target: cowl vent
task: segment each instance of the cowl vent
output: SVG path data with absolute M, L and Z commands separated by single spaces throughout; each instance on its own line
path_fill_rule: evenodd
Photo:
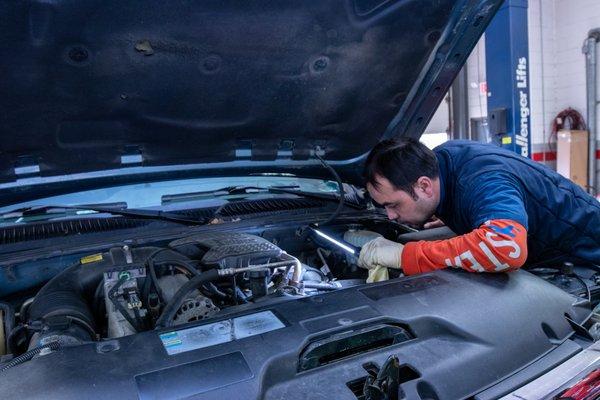
M 88 218 L 72 220 L 32 223 L 2 228 L 0 228 L 0 244 L 3 245 L 35 240 L 39 240 L 67 236 L 77 234 L 82 234 L 140 227 L 149 223 L 147 221 L 116 217 L 117 218 Z
M 302 198 L 298 199 L 286 199 L 279 198 L 275 199 L 268 199 L 230 202 L 220 207 L 216 207 L 193 210 L 188 210 L 177 212 L 189 218 L 194 218 L 199 219 L 215 217 L 232 217 L 266 213 L 270 214 L 295 210 L 309 209 L 323 207 L 326 203 L 322 201 L 315 199 Z

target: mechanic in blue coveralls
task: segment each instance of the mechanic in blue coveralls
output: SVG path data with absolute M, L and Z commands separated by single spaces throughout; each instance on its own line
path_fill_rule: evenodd
M 370 152 L 365 169 L 366 187 L 374 201 L 384 207 L 390 219 L 414 226 L 422 226 L 434 217 L 453 230 L 458 236 L 447 240 L 412 242 L 404 245 L 382 238 L 370 241 L 361 249 L 359 265 L 369 270 L 369 281 L 387 279 L 387 268 L 402 269 L 407 276 L 450 267 L 461 268 L 471 272 L 501 272 L 517 269 L 526 263 L 530 266 L 559 266 L 565 261 L 600 265 L 600 203 L 580 187 L 546 167 L 496 146 L 464 141 L 450 141 L 432 150 L 415 140 L 406 139 L 401 141 L 387 140 L 380 143 Z

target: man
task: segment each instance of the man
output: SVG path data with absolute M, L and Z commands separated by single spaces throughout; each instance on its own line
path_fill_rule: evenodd
M 365 169 L 366 187 L 374 201 L 384 207 L 390 219 L 414 226 L 421 226 L 435 216 L 459 236 L 447 240 L 414 242 L 403 245 L 380 237 L 362 247 L 358 265 L 370 269 L 369 281 L 387 279 L 387 268 L 400 268 L 407 275 L 418 274 L 448 267 L 457 267 L 473 272 L 500 272 L 518 269 L 527 261 L 528 265 L 560 266 L 564 261 L 570 261 L 600 264 L 600 203 L 578 186 L 546 167 L 496 146 L 464 141 L 450 141 L 431 151 L 416 140 L 405 139 L 400 141 L 388 140 L 379 143 L 369 154 Z

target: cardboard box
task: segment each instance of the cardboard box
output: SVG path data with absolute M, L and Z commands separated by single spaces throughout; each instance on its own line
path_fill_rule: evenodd
M 587 188 L 588 172 L 588 132 L 577 130 L 560 130 L 557 135 L 557 172 L 571 180 L 585 189 Z

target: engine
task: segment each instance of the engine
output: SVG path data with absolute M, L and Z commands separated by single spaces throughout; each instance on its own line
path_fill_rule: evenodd
M 22 317 L 27 319 L 27 328 L 11 338 L 13 348 L 30 349 L 55 341 L 64 346 L 105 338 L 117 338 L 156 328 L 175 326 L 215 316 L 222 310 L 246 304 L 278 301 L 330 291 L 364 282 L 364 271 L 359 271 L 352 258 L 313 243 L 313 251 L 303 252 L 296 258 L 265 238 L 245 233 L 215 233 L 187 237 L 174 241 L 163 247 L 115 247 L 106 252 L 83 257 L 80 262 L 64 270 L 41 289 Z M 380 234 L 372 232 L 350 229 L 339 233 L 340 237 L 357 247 Z
M 370 240 L 381 236 L 401 241 L 420 240 L 437 240 L 448 233 L 435 233 L 431 230 L 416 234 L 398 232 L 395 225 L 386 223 L 363 223 L 327 227 L 325 235 L 315 233 L 318 229 L 264 231 L 262 236 L 239 232 L 199 233 L 156 246 L 121 246 L 83 257 L 75 264 L 64 269 L 40 289 L 33 299 L 23 302 L 17 315 L 15 328 L 9 330 L 7 344 L 13 355 L 57 343 L 61 346 L 74 346 L 93 341 L 123 337 L 158 328 L 167 328 L 228 314 L 239 309 L 268 306 L 291 299 L 318 294 L 365 283 L 366 271 L 357 266 L 357 250 Z M 596 275 L 579 277 L 571 269 L 541 276 L 577 296 L 596 297 Z M 389 270 L 392 278 L 399 273 L 395 270 Z

